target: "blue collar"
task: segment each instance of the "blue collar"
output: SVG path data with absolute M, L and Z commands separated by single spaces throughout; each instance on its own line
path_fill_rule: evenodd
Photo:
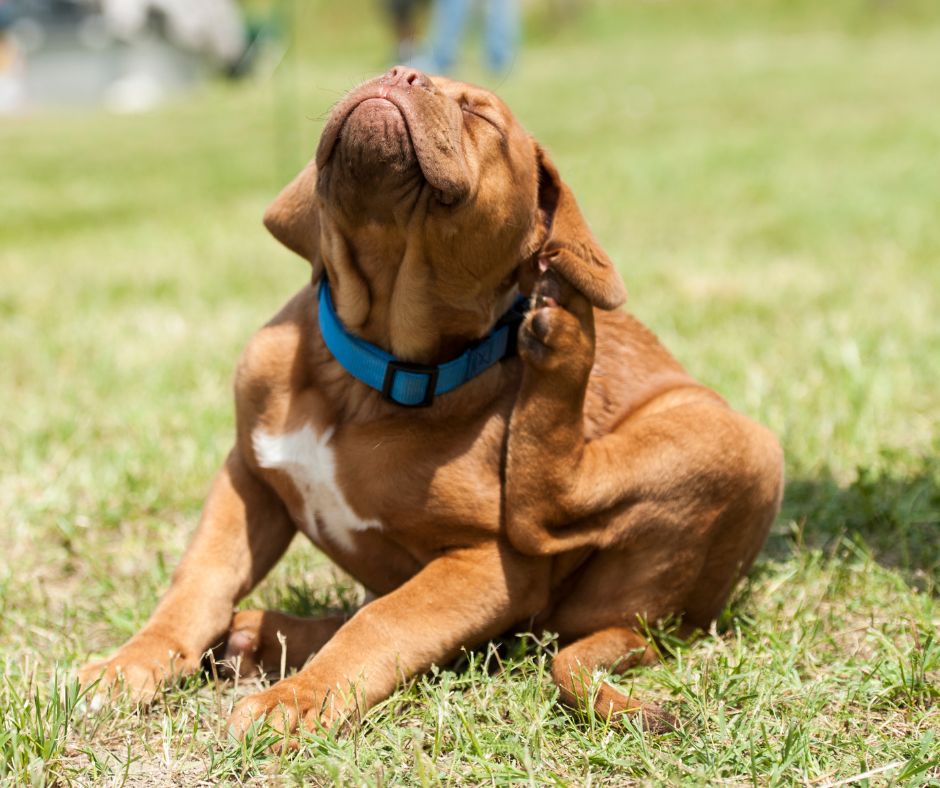
M 505 358 L 515 354 L 517 331 L 525 313 L 526 299 L 520 296 L 487 336 L 475 343 L 455 359 L 440 365 L 429 365 L 400 361 L 382 349 L 348 332 L 339 320 L 334 308 L 328 282 L 324 276 L 320 283 L 318 317 L 321 334 L 327 347 L 338 362 L 355 378 L 381 392 L 384 399 L 399 405 L 409 407 L 422 407 L 431 405 L 436 395 L 444 394 L 462 385 Z

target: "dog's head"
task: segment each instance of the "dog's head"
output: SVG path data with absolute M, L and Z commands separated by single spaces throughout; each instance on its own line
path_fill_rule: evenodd
M 315 279 L 326 272 L 339 316 L 350 329 L 402 358 L 415 361 L 441 360 L 487 332 L 519 290 L 528 291 L 540 267 L 551 266 L 600 308 L 613 309 L 626 299 L 621 278 L 585 223 L 572 194 L 545 153 L 495 95 L 478 87 L 398 67 L 352 91 L 334 108 L 323 131 L 315 159 L 281 193 L 265 214 L 265 224 L 277 239 L 312 263 Z

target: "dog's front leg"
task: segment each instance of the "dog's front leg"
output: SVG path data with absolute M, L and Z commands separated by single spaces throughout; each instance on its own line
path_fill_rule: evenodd
M 437 665 L 449 663 L 463 647 L 471 648 L 506 630 L 512 624 L 532 616 L 544 606 L 548 595 L 549 561 L 520 555 L 507 545 L 492 544 L 453 551 L 434 560 L 398 589 L 373 601 L 354 615 L 299 673 L 237 703 L 230 720 L 234 734 L 243 735 L 253 721 L 265 716 L 273 727 L 287 732 L 300 724 L 310 729 L 354 717 L 390 695 L 398 683 Z
M 150 701 L 162 683 L 171 678 L 193 672 L 197 669 L 204 652 L 223 637 L 231 620 L 234 604 L 257 584 L 287 548 L 295 529 L 283 505 L 273 492 L 250 472 L 236 447 L 215 480 L 193 540 L 173 577 L 171 586 L 144 627 L 108 659 L 87 664 L 79 672 L 80 683 L 86 686 L 101 677 L 103 687 L 112 687 L 124 683 L 134 699 L 144 703 Z

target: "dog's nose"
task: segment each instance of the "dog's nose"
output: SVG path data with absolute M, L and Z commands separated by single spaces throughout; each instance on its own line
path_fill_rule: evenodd
M 400 65 L 392 68 L 382 77 L 382 81 L 390 86 L 397 87 L 415 87 L 430 88 L 432 84 L 428 76 L 418 70 L 405 66 Z

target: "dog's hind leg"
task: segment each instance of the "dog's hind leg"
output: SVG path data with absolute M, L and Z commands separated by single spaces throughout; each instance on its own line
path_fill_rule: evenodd
M 761 545 L 779 506 L 782 487 L 782 454 L 775 438 L 764 428 L 732 411 L 722 400 L 675 369 L 666 376 L 663 391 L 646 382 L 650 397 L 606 433 L 587 438 L 585 426 L 585 403 L 595 357 L 594 315 L 589 302 L 549 270 L 535 286 L 536 305 L 519 330 L 519 349 L 524 365 L 520 388 L 511 416 L 506 456 L 506 534 L 514 546 L 526 555 L 551 555 L 586 547 L 606 548 L 673 539 L 704 554 L 721 531 L 729 535 L 748 554 L 752 540 Z M 740 562 L 731 545 L 726 551 L 732 566 Z
M 300 617 L 278 611 L 244 610 L 236 613 L 231 625 L 221 664 L 223 674 L 245 676 L 263 672 L 282 678 L 292 670 L 299 670 L 313 654 L 320 650 L 349 617 L 345 615 L 336 615 L 313 618 Z
M 659 660 L 657 653 L 637 631 L 625 626 L 613 626 L 590 634 L 561 649 L 553 660 L 552 677 L 559 689 L 559 700 L 569 706 L 584 711 L 592 704 L 595 713 L 605 719 L 612 719 L 622 714 L 640 713 L 645 728 L 655 731 L 667 730 L 674 723 L 674 718 L 655 705 L 641 701 L 621 691 L 605 680 L 594 687 L 594 673 L 600 670 L 620 674 L 638 666 L 652 664 Z

